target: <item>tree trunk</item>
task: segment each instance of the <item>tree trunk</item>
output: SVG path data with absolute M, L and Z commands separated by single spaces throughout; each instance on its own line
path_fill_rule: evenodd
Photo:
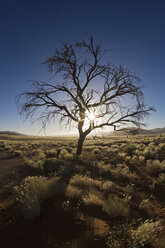
M 81 154 L 83 145 L 86 135 L 83 133 L 84 134 L 80 134 L 77 146 L 76 157 L 77 157 Z

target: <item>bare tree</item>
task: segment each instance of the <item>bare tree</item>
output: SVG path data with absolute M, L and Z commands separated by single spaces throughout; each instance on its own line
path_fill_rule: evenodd
M 92 130 L 102 128 L 107 126 L 114 127 L 114 131 L 122 127 L 124 128 L 130 124 L 139 127 L 144 125 L 143 120 L 154 108 L 148 107 L 144 104 L 144 100 L 142 88 L 139 83 L 140 79 L 121 66 L 115 66 L 105 61 L 105 56 L 106 51 L 102 49 L 100 44 L 95 44 L 93 37 L 88 34 L 85 40 L 73 44 L 63 43 L 60 49 L 56 49 L 53 56 L 47 59 L 44 63 L 48 68 L 49 72 L 53 75 L 51 83 L 47 82 L 35 81 L 31 82 L 33 87 L 31 91 L 26 91 L 17 96 L 17 102 L 19 109 L 19 113 L 26 118 L 32 117 L 32 120 L 40 120 L 44 128 L 49 120 L 53 119 L 57 116 L 60 116 L 60 122 L 64 121 L 67 125 L 74 123 L 79 132 L 79 136 L 76 155 L 79 156 L 82 151 L 83 143 L 86 137 Z M 37 118 L 33 118 L 37 110 L 40 114 Z

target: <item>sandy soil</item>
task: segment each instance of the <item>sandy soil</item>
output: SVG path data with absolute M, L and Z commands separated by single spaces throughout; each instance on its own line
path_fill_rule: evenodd
M 74 222 L 69 220 L 64 217 L 58 215 L 54 210 L 53 206 L 55 203 L 53 199 L 50 199 L 44 203 L 44 210 L 41 216 L 33 221 L 27 222 L 20 218 L 19 213 L 12 196 L 12 190 L 14 185 L 18 185 L 24 177 L 33 173 L 29 169 L 24 166 L 22 161 L 19 157 L 14 157 L 12 153 L 4 151 L 0 151 L 0 224 L 0 247 L 5 248 L 51 248 L 55 247 L 62 248 L 88 248 L 98 247 L 105 248 L 105 244 L 104 239 L 109 230 L 109 227 L 105 221 L 94 217 L 88 217 L 82 214 L 81 213 Z M 81 220 L 86 223 L 85 226 L 81 224 Z

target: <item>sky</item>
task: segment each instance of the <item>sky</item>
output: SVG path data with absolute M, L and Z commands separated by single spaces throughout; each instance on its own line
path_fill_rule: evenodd
M 157 111 L 144 121 L 147 123 L 147 128 L 165 127 L 165 13 L 165 0 L 110 0 L 51 0 L 7 0 L 1 1 L 0 12 L 0 117 L 0 131 L 15 131 L 26 134 L 37 135 L 41 128 L 40 124 L 32 124 L 29 120 L 25 121 L 19 116 L 15 101 L 15 96 L 29 88 L 29 80 L 46 80 L 49 76 L 45 67 L 41 64 L 44 60 L 52 55 L 54 50 L 60 46 L 60 41 L 66 41 L 73 43 L 84 38 L 84 34 L 88 32 L 93 35 L 95 40 L 101 43 L 103 47 L 110 50 L 109 61 L 115 64 L 120 64 L 127 68 L 141 78 L 143 86 L 145 85 L 144 91 L 146 104 L 150 106 L 154 105 Z M 45 134 L 50 135 L 68 134 L 73 130 L 68 130 L 58 125 L 58 118 L 48 125 Z M 41 130 L 40 135 L 44 134 Z

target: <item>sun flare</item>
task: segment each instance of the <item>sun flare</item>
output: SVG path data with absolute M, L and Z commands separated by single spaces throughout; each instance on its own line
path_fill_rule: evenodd
M 94 120 L 96 117 L 94 113 L 95 112 L 92 112 L 86 111 L 86 115 L 89 120 Z

